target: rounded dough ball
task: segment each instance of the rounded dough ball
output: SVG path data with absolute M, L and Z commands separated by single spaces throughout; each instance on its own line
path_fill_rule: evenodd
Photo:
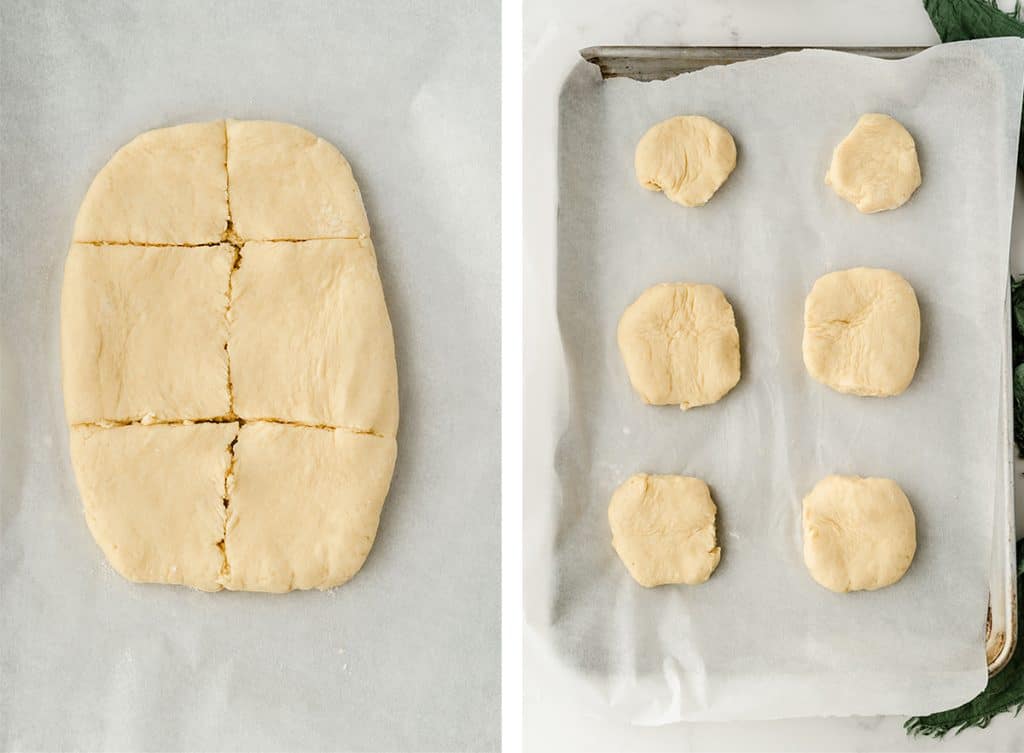
M 892 584 L 901 579 L 909 567 L 916 551 L 915 517 L 908 499 L 897 483 L 889 479 L 831 475 L 820 481 L 803 500 L 803 540 L 805 564 L 814 580 L 829 590 L 842 593 L 857 590 L 875 590 Z
M 646 403 L 654 405 L 678 404 L 684 410 L 718 401 L 738 383 L 740 376 L 739 338 L 732 307 L 721 290 L 711 284 L 665 283 L 651 287 L 626 309 L 619 322 L 617 335 L 619 348 L 633 387 Z
M 638 143 L 635 154 L 635 172 L 640 184 L 652 191 L 663 191 L 668 198 L 681 205 L 691 207 L 704 205 L 727 179 L 736 166 L 736 145 L 729 131 L 717 123 L 703 116 L 677 116 L 657 124 L 647 131 Z
M 611 499 L 608 512 L 613 547 L 635 580 L 644 587 L 681 583 L 692 585 L 706 582 L 720 561 L 720 550 L 716 542 L 715 518 L 717 509 L 706 483 L 699 479 L 685 476 L 635 474 L 615 490 Z
M 853 130 L 834 150 L 832 162 L 825 180 L 837 194 L 851 203 L 862 213 L 872 213 L 896 208 L 904 204 L 921 184 L 921 176 L 914 139 L 901 123 L 886 115 L 871 113 L 861 116 Z
M 866 396 L 891 396 L 901 394 L 912 381 L 919 358 L 920 314 L 914 290 L 904 278 L 889 269 L 856 268 L 827 274 L 817 280 L 806 300 L 803 351 L 805 365 L 812 377 L 840 392 Z

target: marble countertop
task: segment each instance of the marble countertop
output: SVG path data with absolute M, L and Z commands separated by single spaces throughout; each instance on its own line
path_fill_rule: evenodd
M 691 44 L 812 46 L 929 45 L 939 41 L 919 0 L 688 0 L 525 0 L 524 35 L 524 156 L 529 165 L 532 147 L 555 125 L 557 93 L 566 72 L 577 59 L 574 50 L 595 44 Z M 938 741 L 927 738 L 908 738 L 902 729 L 903 717 L 863 717 L 731 723 L 683 723 L 655 729 L 616 725 L 576 705 L 554 674 L 546 670 L 541 648 L 531 642 L 528 630 L 524 650 L 524 749 L 528 751 L 784 751 L 1024 751 L 1024 717 L 1000 716 L 986 730 L 972 730 Z M 1024 192 L 1018 178 L 1011 260 L 1011 271 L 1024 274 Z M 532 168 L 523 179 L 528 192 L 532 181 L 552 180 L 553 169 Z M 1017 528 L 1024 532 L 1024 484 L 1017 484 Z M 559 45 L 550 43 L 557 29 Z M 1018 472 L 1024 472 L 1024 465 L 1018 460 Z

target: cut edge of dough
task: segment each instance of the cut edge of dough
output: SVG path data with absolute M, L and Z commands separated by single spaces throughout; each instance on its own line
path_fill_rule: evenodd
M 218 581 L 223 590 L 242 592 L 281 594 L 297 591 L 328 591 L 346 584 L 361 572 L 371 553 L 379 532 L 380 516 L 389 495 L 394 476 L 394 469 L 397 458 L 397 438 L 378 435 L 365 432 L 350 432 L 338 427 L 320 427 L 282 422 L 261 421 L 252 423 L 261 423 L 274 424 L 287 427 L 335 433 L 341 432 L 357 436 L 362 435 L 390 443 L 391 453 L 387 479 L 377 512 L 377 521 L 368 537 L 366 551 L 355 568 L 349 573 L 332 577 L 326 577 L 316 584 L 296 586 L 296 579 L 294 571 L 287 584 L 282 586 L 261 586 L 261 584 L 247 584 L 240 586 L 232 579 L 230 561 L 227 552 L 227 536 L 231 527 L 230 496 L 234 489 L 234 481 L 237 458 L 235 448 L 241 436 L 242 425 L 230 446 L 231 454 L 230 470 L 225 482 L 226 506 L 229 512 L 225 515 L 223 544 L 224 564 Z
M 226 545 L 229 523 L 231 519 L 231 494 L 234 482 L 234 473 L 237 459 L 235 451 L 241 432 L 242 424 L 239 424 L 234 436 L 228 446 L 229 462 L 225 474 L 223 490 L 224 518 L 221 538 L 217 545 L 221 555 L 222 561 L 217 580 L 219 590 L 226 589 L 230 579 L 231 568 Z
M 357 232 L 344 235 L 328 235 L 297 238 L 282 237 L 264 238 L 238 235 L 232 226 L 232 232 L 240 244 L 251 242 L 300 242 L 312 240 L 353 240 L 368 239 L 372 237 L 372 230 L 360 187 L 351 164 L 343 152 L 333 143 L 325 139 L 318 134 L 294 123 L 263 119 L 246 119 L 224 118 L 225 138 L 225 171 L 227 175 L 229 215 L 230 218 L 230 197 L 229 138 L 232 126 L 251 124 L 279 127 L 296 132 L 303 137 L 311 140 L 314 145 L 323 144 L 333 156 L 337 157 L 343 170 L 347 172 L 356 188 L 360 218 L 353 224 L 358 228 Z
M 79 206 L 72 232 L 72 242 L 95 245 L 125 245 L 167 247 L 192 247 L 218 245 L 225 241 L 225 230 L 221 231 L 217 240 L 211 235 L 208 240 L 193 242 L 163 242 L 141 241 L 127 238 L 123 239 L 112 239 L 95 237 L 95 233 L 86 231 L 93 205 L 100 202 L 109 189 L 103 185 L 108 176 L 122 166 L 124 162 L 131 160 L 133 149 L 148 140 L 155 139 L 168 132 L 218 124 L 223 125 L 226 140 L 226 119 L 218 119 L 206 121 L 191 121 L 148 129 L 136 135 L 116 149 L 109 158 L 94 175 Z M 225 162 L 224 166 L 225 184 L 225 202 L 227 205 L 227 171 Z

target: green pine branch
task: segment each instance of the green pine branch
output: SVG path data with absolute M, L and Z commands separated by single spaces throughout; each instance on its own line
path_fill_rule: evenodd
M 924 0 L 924 6 L 941 41 L 948 42 L 984 38 L 1012 36 L 1024 36 L 1024 24 L 1019 20 L 1020 4 L 1018 0 L 1013 11 L 1008 13 L 1000 10 L 995 0 Z

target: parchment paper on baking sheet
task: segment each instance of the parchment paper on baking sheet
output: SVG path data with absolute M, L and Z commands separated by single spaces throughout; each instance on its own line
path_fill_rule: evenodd
M 559 481 L 549 508 L 556 534 L 549 548 L 552 602 L 541 630 L 581 688 L 636 724 L 662 724 L 676 720 L 928 712 L 957 705 L 986 684 L 985 630 L 994 501 L 1003 483 L 1000 419 L 1009 235 L 1024 68 L 1024 41 L 1005 39 L 947 45 L 896 63 L 816 50 L 706 70 L 662 82 L 602 81 L 596 69 L 580 63 L 562 90 L 559 141 L 558 316 L 564 351 L 541 356 L 566 361 L 570 410 L 555 460 Z M 838 394 L 810 379 L 801 360 L 803 301 L 815 279 L 828 271 L 858 266 L 890 267 L 904 275 L 917 290 L 923 322 L 921 361 L 910 390 L 898 398 L 870 399 Z M 614 338 L 619 314 L 648 286 L 663 281 L 700 281 L 720 286 L 736 308 L 744 372 L 737 388 L 716 405 L 689 410 L 645 406 L 631 390 Z M 802 563 L 799 514 L 802 498 L 819 478 L 832 472 L 892 477 L 906 490 L 917 515 L 919 549 L 908 575 L 895 586 L 873 593 L 834 594 L 813 583 Z M 696 475 L 708 481 L 719 508 L 720 566 L 709 582 L 697 587 L 642 588 L 633 582 L 611 548 L 605 507 L 615 486 L 637 471 Z M 706 207 L 686 210 L 638 186 L 633 173 L 633 148 L 650 124 L 686 112 L 707 115 L 731 130 L 738 146 L 738 168 Z M 865 217 L 823 184 L 832 150 L 865 111 L 893 114 L 916 137 L 924 183 L 910 201 L 897 210 Z
M 0 546 L 0 750 L 488 750 L 500 745 L 499 248 L 499 4 L 494 0 L 448 0 L 430 3 L 372 0 L 65 2 L 16 0 L 2 4 L 0 85 L 2 401 Z M 76 211 L 91 180 L 116 149 L 144 130 L 183 122 L 224 118 L 281 120 L 303 126 L 335 144 L 351 163 L 365 200 L 396 340 L 402 413 L 396 472 L 373 550 L 361 572 L 346 586 L 329 592 L 204 594 L 181 588 L 130 584 L 112 571 L 87 530 L 68 456 L 59 371 L 59 309 L 62 272 Z

